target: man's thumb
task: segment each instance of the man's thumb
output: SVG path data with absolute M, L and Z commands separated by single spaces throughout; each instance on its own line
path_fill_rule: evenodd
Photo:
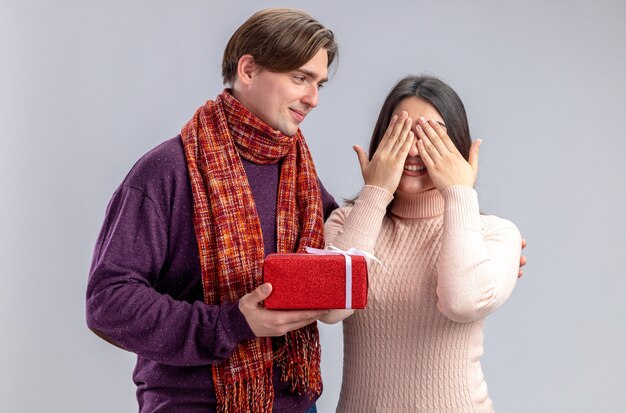
M 255 303 L 259 303 L 260 302 L 267 298 L 271 293 L 272 289 L 272 285 L 269 283 L 266 283 L 262 284 L 253 291 L 253 295 Z

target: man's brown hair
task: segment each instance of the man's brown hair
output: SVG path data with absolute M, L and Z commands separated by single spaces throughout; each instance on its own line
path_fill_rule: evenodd
M 309 61 L 322 48 L 326 49 L 328 56 L 328 66 L 330 67 L 336 57 L 338 47 L 335 41 L 333 32 L 325 27 L 318 21 L 303 11 L 295 9 L 272 8 L 262 10 L 254 14 L 234 32 L 225 49 L 222 65 L 222 74 L 224 83 L 232 86 L 236 78 L 238 62 L 241 56 L 248 54 L 252 55 L 257 64 L 273 72 L 286 72 L 297 69 Z

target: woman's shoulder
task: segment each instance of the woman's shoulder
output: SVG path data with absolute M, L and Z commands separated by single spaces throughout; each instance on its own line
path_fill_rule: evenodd
M 515 224 L 511 221 L 507 219 L 494 215 L 481 214 L 480 217 L 481 230 L 483 234 L 505 232 L 509 232 L 519 234 L 519 230 Z
M 335 221 L 344 222 L 346 218 L 349 214 L 353 208 L 352 204 L 348 205 L 345 205 L 335 209 L 330 215 L 328 219 L 328 221 Z

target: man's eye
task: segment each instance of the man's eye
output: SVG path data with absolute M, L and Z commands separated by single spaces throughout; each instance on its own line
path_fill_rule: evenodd
M 317 89 L 319 90 L 325 87 L 325 84 L 321 83 L 317 85 Z
M 304 82 L 305 78 L 304 76 L 294 76 L 294 80 L 295 79 L 299 82 Z

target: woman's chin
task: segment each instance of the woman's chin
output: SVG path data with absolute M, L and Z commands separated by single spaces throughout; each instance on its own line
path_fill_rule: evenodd
M 416 194 L 428 191 L 435 188 L 431 180 L 427 177 L 419 177 L 422 179 L 417 179 L 409 177 L 403 176 L 398 186 L 397 191 L 406 194 Z

